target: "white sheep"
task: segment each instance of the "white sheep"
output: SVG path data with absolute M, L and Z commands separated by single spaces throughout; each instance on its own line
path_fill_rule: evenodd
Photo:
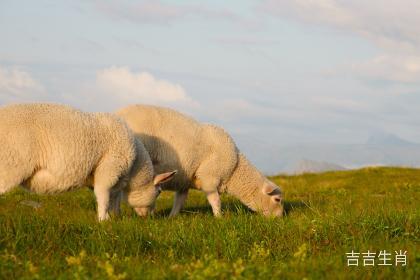
M 214 125 L 202 124 L 189 117 L 170 109 L 144 105 L 132 105 L 118 111 L 117 115 L 124 119 L 135 134 L 144 144 L 151 157 L 155 170 L 178 169 L 178 175 L 169 183 L 162 188 L 176 192 L 173 206 L 170 216 L 178 214 L 186 199 L 189 188 L 195 188 L 204 191 L 211 206 L 215 216 L 219 216 L 221 212 L 220 192 L 226 192 L 236 197 L 244 204 L 253 210 L 268 215 L 279 216 L 283 215 L 282 196 L 280 188 L 266 178 L 240 153 L 231 137 L 222 129 Z
M 64 105 L 46 104 L 17 104 L 0 108 L 0 194 L 8 191 L 19 185 L 37 193 L 52 193 L 61 192 L 83 186 L 93 186 L 98 208 L 98 217 L 100 221 L 108 219 L 110 210 L 118 211 L 120 194 L 124 192 L 130 205 L 141 215 L 146 214 L 148 208 L 152 207 L 159 192 L 159 184 L 170 179 L 175 172 L 164 173 L 154 177 L 153 168 L 150 158 L 141 141 L 135 138 L 123 120 L 112 114 L 100 113 L 85 113 Z

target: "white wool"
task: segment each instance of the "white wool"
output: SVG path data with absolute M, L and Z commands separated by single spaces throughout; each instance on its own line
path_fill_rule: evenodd
M 218 193 L 226 191 L 236 197 L 253 210 L 269 215 L 281 215 L 283 211 L 281 200 L 281 190 L 267 179 L 240 153 L 231 137 L 222 128 L 212 125 L 200 123 L 191 118 L 171 109 L 153 106 L 141 105 L 132 105 L 118 111 L 117 115 L 124 119 L 135 134 L 142 141 L 152 160 L 155 170 L 159 172 L 166 170 L 177 169 L 178 173 L 171 182 L 165 185 L 164 189 L 176 191 L 175 202 L 171 215 L 177 214 L 185 200 L 189 188 L 196 188 L 205 192 L 216 216 L 220 214 L 220 201 Z
M 133 193 L 138 198 L 130 200 L 132 207 L 150 207 L 154 202 L 158 193 L 153 183 L 153 167 L 149 156 L 140 140 L 135 138 L 123 120 L 112 114 L 100 113 L 85 113 L 64 105 L 48 104 L 18 104 L 0 107 L 0 193 L 4 193 L 19 185 L 37 193 L 57 193 L 84 186 L 93 186 L 98 204 L 98 214 L 99 220 L 107 219 L 109 210 L 118 208 L 120 191 L 125 191 L 128 197 Z

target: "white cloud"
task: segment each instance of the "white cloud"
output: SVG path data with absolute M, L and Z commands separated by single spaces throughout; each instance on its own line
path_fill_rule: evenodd
M 0 101 L 5 103 L 14 102 L 27 102 L 36 100 L 44 95 L 45 92 L 44 87 L 27 72 L 17 67 L 0 67 Z
M 416 46 L 420 45 L 420 30 L 418 27 L 420 24 L 420 2 L 415 0 L 407 0 L 403 1 L 393 0 L 375 0 L 367 1 L 357 0 L 351 1 L 329 0 L 313 0 L 309 1 L 305 0 L 285 1 L 267 0 L 262 3 L 259 9 L 271 14 L 296 18 L 311 23 L 319 23 L 324 24 L 342 29 L 347 29 L 373 40 L 378 44 L 383 46 L 388 44 L 387 41 L 391 41 Z
M 353 72 L 363 77 L 367 77 L 374 80 L 377 79 L 385 79 L 390 81 L 408 83 L 416 83 L 420 82 L 420 56 L 398 55 L 383 54 L 375 57 L 371 60 L 360 63 L 356 63 L 352 65 Z
M 350 66 L 358 75 L 365 74 L 367 78 L 401 82 L 420 82 L 420 78 L 418 69 L 420 57 L 420 2 L 416 0 L 377 0 L 367 1 L 357 0 L 351 1 L 329 0 L 304 0 L 286 1 L 266 0 L 258 7 L 259 11 L 278 16 L 300 20 L 308 24 L 318 24 L 347 31 L 367 39 L 382 51 L 378 56 L 359 64 Z
M 129 68 L 123 67 L 111 67 L 97 71 L 96 80 L 96 85 L 100 92 L 102 92 L 119 99 L 121 103 L 169 103 L 173 104 L 175 103 L 194 104 L 191 98 L 187 95 L 185 90 L 181 85 L 157 78 L 147 72 L 132 72 Z

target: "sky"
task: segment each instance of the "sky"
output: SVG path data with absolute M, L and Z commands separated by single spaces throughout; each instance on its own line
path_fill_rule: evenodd
M 174 108 L 199 120 L 223 126 L 234 138 L 240 148 L 265 147 L 252 153 L 260 160 L 281 146 L 312 143 L 353 144 L 364 143 L 372 135 L 379 133 L 391 133 L 413 142 L 420 142 L 420 2 L 413 0 L 351 0 L 304 0 L 168 1 L 40 1 L 0 0 L 0 105 L 21 102 L 56 102 L 68 104 L 87 111 L 113 111 L 126 105 L 136 103 L 152 104 Z

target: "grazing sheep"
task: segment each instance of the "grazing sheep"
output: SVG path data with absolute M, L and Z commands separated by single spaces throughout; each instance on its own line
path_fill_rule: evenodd
M 170 179 L 174 175 L 173 171 L 153 177 L 153 167 L 149 156 L 140 140 L 135 138 L 125 123 L 115 115 L 102 113 L 84 113 L 67 106 L 50 104 L 18 104 L 0 108 L 0 194 L 8 191 L 20 184 L 24 187 L 37 193 L 54 193 L 66 191 L 81 186 L 93 186 L 97 201 L 98 209 L 98 217 L 100 221 L 107 219 L 109 210 L 118 211 L 120 195 L 122 191 L 126 194 L 128 202 L 138 213 L 143 215 L 147 213 L 147 209 L 152 206 L 159 192 L 159 184 Z
M 280 188 L 266 178 L 240 153 L 231 137 L 222 129 L 216 126 L 200 123 L 180 113 L 170 109 L 152 106 L 140 105 L 132 105 L 118 111 L 117 114 L 124 119 L 135 134 L 142 141 L 152 160 L 155 170 L 178 169 L 178 174 L 170 183 L 165 185 L 164 189 L 176 191 L 174 203 L 170 216 L 178 214 L 186 199 L 189 188 L 195 188 L 204 191 L 211 206 L 215 216 L 219 216 L 221 212 L 220 192 L 226 192 L 234 196 L 251 209 L 266 215 L 280 216 L 283 214 L 282 197 Z

